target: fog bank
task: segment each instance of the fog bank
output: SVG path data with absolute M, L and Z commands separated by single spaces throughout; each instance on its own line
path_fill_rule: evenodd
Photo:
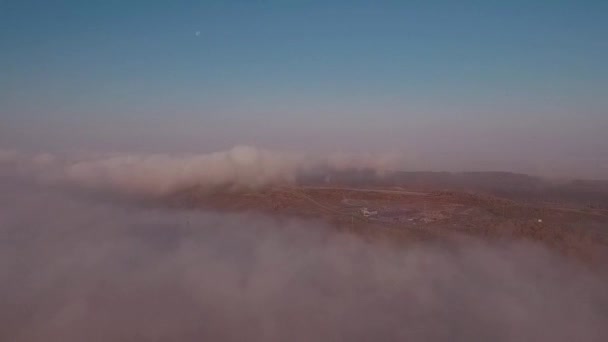
M 299 174 L 321 170 L 370 170 L 379 174 L 399 167 L 400 157 L 395 154 L 355 154 L 339 153 L 323 155 L 309 155 L 265 150 L 250 146 L 237 146 L 229 150 L 205 154 L 129 154 L 60 156 L 48 153 L 36 154 L 26 154 L 10 150 L 0 150 L 0 171 L 9 169 L 27 179 L 34 179 L 44 184 L 55 184 L 80 187 L 85 189 L 116 193 L 124 195 L 159 196 L 194 186 L 205 188 L 224 187 L 236 189 L 245 188 L 257 188 L 270 185 L 294 183 Z
M 605 341 L 608 337 L 608 298 L 606 278 L 538 246 L 512 242 L 498 245 L 463 239 L 448 246 L 420 243 L 407 245 L 400 249 L 336 231 L 322 222 L 280 219 L 251 213 L 233 214 L 153 208 L 70 195 L 60 187 L 46 187 L 2 175 L 0 179 L 0 322 L 0 341 L 140 341 L 161 340 L 188 341 L 404 341 Z

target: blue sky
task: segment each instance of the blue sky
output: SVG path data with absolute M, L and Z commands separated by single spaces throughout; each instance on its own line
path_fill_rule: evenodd
M 601 1 L 129 1 L 58 1 L 0 0 L 0 146 L 37 149 L 89 148 L 118 150 L 203 151 L 222 149 L 241 143 L 281 149 L 395 151 L 409 154 L 418 168 L 469 169 L 508 169 L 535 172 L 560 168 L 599 177 L 608 171 L 608 55 L 608 3 Z

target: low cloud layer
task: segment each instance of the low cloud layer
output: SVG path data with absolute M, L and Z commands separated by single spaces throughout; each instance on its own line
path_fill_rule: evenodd
M 605 341 L 608 337 L 608 295 L 604 276 L 535 245 L 518 243 L 493 245 L 467 239 L 449 244 L 415 243 L 398 248 L 336 231 L 321 222 L 273 218 L 250 213 L 232 214 L 152 208 L 71 195 L 60 187 L 46 187 L 27 181 L 19 181 L 5 173 L 0 178 L 0 317 L 0 341 L 146 341 L 155 340 L 198 341 Z
M 324 156 L 314 156 L 265 150 L 249 146 L 237 146 L 228 151 L 196 155 L 178 155 L 156 154 L 147 155 L 121 154 L 108 156 L 82 157 L 77 158 L 47 154 L 29 155 L 7 150 L 0 152 L 0 166 L 9 166 L 27 178 L 34 178 L 43 183 L 63 184 L 98 190 L 117 192 L 122 194 L 159 196 L 192 186 L 211 187 L 222 186 L 255 188 L 275 184 L 289 184 L 294 182 L 299 174 L 321 169 L 328 170 L 367 169 L 379 173 L 399 167 L 400 157 L 395 154 L 331 154 Z

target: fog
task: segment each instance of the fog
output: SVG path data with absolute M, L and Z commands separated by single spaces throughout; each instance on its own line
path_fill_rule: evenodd
M 337 231 L 323 222 L 273 217 L 252 213 L 231 214 L 152 207 L 132 199 L 120 201 L 99 196 L 102 187 L 83 187 L 77 191 L 64 183 L 45 183 L 11 163 L 0 176 L 0 341 L 142 341 L 161 340 L 184 341 L 406 341 L 605 341 L 608 337 L 608 299 L 606 275 L 536 245 L 519 242 L 495 244 L 463 238 L 449 243 L 418 242 L 399 247 Z M 4 154 L 14 160 L 16 153 Z M 43 165 L 51 159 L 39 158 Z
M 258 188 L 270 185 L 283 184 L 293 184 L 299 175 L 317 170 L 342 170 L 363 169 L 373 171 L 379 175 L 388 170 L 395 169 L 399 164 L 399 156 L 395 154 L 366 154 L 338 153 L 322 155 L 309 155 L 298 153 L 266 150 L 250 146 L 236 146 L 229 150 L 203 154 L 133 154 L 135 153 L 61 155 L 46 153 L 30 154 L 13 150 L 0 150 L 0 165 L 23 178 L 34 180 L 43 184 L 64 185 L 104 192 L 147 197 L 163 196 L 186 188 L 196 186 L 204 188 L 226 187 L 237 188 Z

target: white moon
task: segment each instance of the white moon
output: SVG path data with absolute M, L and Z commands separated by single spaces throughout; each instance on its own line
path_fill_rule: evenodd
M 197 36 L 201 35 L 200 34 L 200 31 L 196 31 L 195 34 Z

